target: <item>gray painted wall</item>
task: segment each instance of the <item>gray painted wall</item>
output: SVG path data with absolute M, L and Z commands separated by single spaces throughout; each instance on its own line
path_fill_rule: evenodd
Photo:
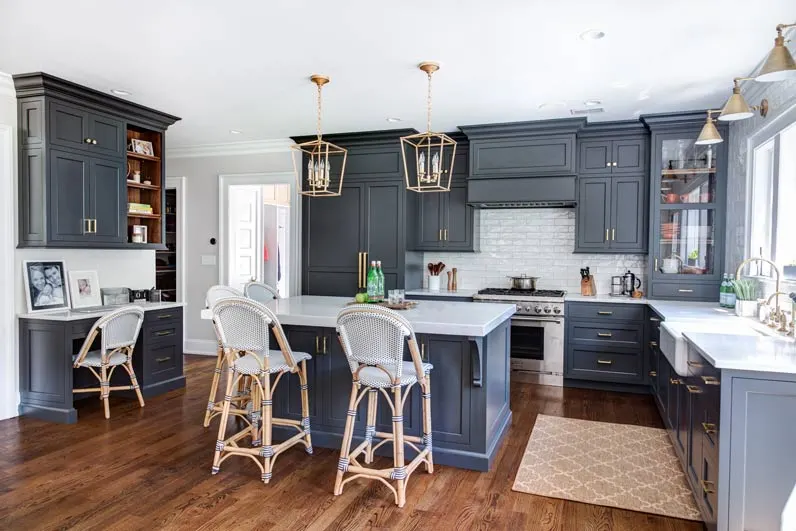
M 205 304 L 205 295 L 208 288 L 218 283 L 219 275 L 218 262 L 219 240 L 215 246 L 209 243 L 210 238 L 219 238 L 219 195 L 218 175 L 227 175 L 278 172 L 293 172 L 293 166 L 289 152 L 245 155 L 177 158 L 167 158 L 167 174 L 171 177 L 185 176 L 185 233 L 183 237 L 185 248 L 185 322 L 186 351 L 206 350 L 207 346 L 195 342 L 215 342 L 215 336 L 209 321 L 201 321 L 200 314 Z M 216 265 L 203 266 L 200 259 L 204 255 L 216 255 Z

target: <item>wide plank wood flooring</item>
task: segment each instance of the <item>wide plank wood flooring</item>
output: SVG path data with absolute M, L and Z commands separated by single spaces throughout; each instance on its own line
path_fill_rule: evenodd
M 260 482 L 258 468 L 246 458 L 229 458 L 215 477 L 210 474 L 217 423 L 206 429 L 201 426 L 215 358 L 187 355 L 186 360 L 187 389 L 148 399 L 144 410 L 135 402 L 111 396 L 111 420 L 104 420 L 100 401 L 90 398 L 79 405 L 79 423 L 69 426 L 20 417 L 0 422 L 0 529 L 23 530 L 66 529 L 175 529 L 196 530 L 397 529 L 624 530 L 703 530 L 698 523 L 512 492 L 511 487 L 537 414 L 662 427 L 651 397 L 513 383 L 511 397 L 513 424 L 492 471 L 481 473 L 438 466 L 432 476 L 419 471 L 410 480 L 405 508 L 398 510 L 389 491 L 378 482 L 359 480 L 349 483 L 340 498 L 332 495 L 338 451 L 316 447 L 315 456 L 308 456 L 298 447 L 279 457 L 270 486 Z

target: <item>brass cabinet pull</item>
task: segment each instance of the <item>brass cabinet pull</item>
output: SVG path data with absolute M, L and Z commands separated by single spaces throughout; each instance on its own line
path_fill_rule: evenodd
M 609 230 L 610 229 L 606 228 L 605 233 L 605 241 L 608 241 L 609 237 Z
M 678 379 L 670 378 L 670 384 L 674 385 L 678 385 L 681 384 L 681 381 Z
M 171 359 L 171 357 L 166 357 L 162 358 L 156 358 L 155 361 L 159 363 L 162 363 L 167 361 Z
M 654 271 L 657 272 L 658 272 L 658 258 L 655 258 L 654 263 Z
M 611 311 L 599 311 L 598 310 L 597 315 L 605 316 L 609 316 L 613 314 L 613 312 Z
M 702 388 L 699 387 L 694 385 L 686 385 L 686 387 L 689 393 L 695 394 L 699 394 L 703 392 Z
M 702 427 L 704 432 L 709 435 L 713 435 L 716 434 L 716 425 L 712 423 L 708 423 L 702 422 Z
M 95 219 L 93 219 L 93 233 L 97 233 L 97 220 Z
M 612 337 L 612 333 L 608 332 L 599 332 L 597 335 L 600 337 L 604 337 L 608 338 Z
M 612 241 L 615 241 L 615 228 L 613 228 L 611 229 Z
M 90 138 L 85 138 L 84 141 L 87 144 L 91 144 L 92 139 Z
M 658 346 L 658 343 L 655 341 L 650 341 L 649 343 L 650 347 L 654 347 L 653 348 Z
M 83 220 L 83 233 L 85 234 L 89 234 L 90 232 L 90 220 L 85 218 Z
M 422 361 L 426 361 L 427 359 L 425 355 L 425 346 L 422 342 L 421 344 L 421 359 Z
M 444 229 L 444 240 L 447 241 L 448 239 L 448 228 Z
M 357 288 L 362 288 L 362 253 L 358 251 L 358 273 L 357 284 Z
M 701 480 L 700 481 L 701 487 L 704 493 L 707 494 L 714 494 L 715 492 L 715 483 L 711 481 Z
M 160 331 L 155 334 L 157 336 L 162 336 L 173 335 L 174 331 L 172 330 L 167 330 L 163 331 Z
M 612 360 L 606 360 L 598 359 L 597 362 L 598 364 L 605 365 L 610 365 L 613 363 Z
M 661 322 L 661 319 L 655 317 L 651 317 L 648 319 L 652 322 Z
M 606 167 L 611 167 L 612 163 L 610 161 L 606 163 Z
M 315 342 L 315 351 L 316 353 L 320 353 L 319 341 L 319 337 L 317 336 L 316 335 Z
M 716 377 L 712 376 L 701 376 L 701 377 L 703 381 L 706 385 L 713 385 L 717 386 L 720 385 L 720 382 Z
M 693 293 L 694 290 L 692 289 L 678 289 L 678 292 L 681 293 Z
M 91 145 L 97 145 L 97 141 L 96 139 L 92 139 L 91 143 L 93 144 Z
M 173 317 L 173 314 L 162 314 L 158 316 L 158 319 L 167 319 Z
M 655 371 L 649 371 L 649 376 L 651 377 L 655 377 L 657 376 L 657 372 Z
M 617 162 L 613 162 L 612 165 L 614 167 L 618 166 L 617 165 Z
M 323 338 L 323 352 L 324 354 L 328 353 L 327 350 L 327 338 L 325 335 Z
M 689 367 L 700 368 L 704 367 L 704 366 L 701 362 L 691 361 L 690 360 L 686 362 Z

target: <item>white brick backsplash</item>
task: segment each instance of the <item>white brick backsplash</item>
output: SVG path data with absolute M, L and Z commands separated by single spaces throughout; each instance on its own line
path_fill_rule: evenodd
M 610 293 L 611 276 L 622 275 L 629 269 L 642 279 L 642 289 L 646 290 L 643 277 L 646 271 L 647 257 L 642 255 L 604 254 L 574 254 L 575 238 L 575 210 L 566 208 L 550 209 L 514 209 L 482 210 L 480 216 L 480 253 L 434 252 L 424 252 L 424 263 L 444 261 L 447 272 L 454 267 L 458 268 L 459 287 L 463 289 L 479 289 L 487 287 L 507 287 L 509 282 L 506 276 L 524 274 L 541 277 L 537 284 L 537 289 L 564 289 L 575 294 L 580 292 L 580 268 L 588 266 L 595 278 L 599 293 Z

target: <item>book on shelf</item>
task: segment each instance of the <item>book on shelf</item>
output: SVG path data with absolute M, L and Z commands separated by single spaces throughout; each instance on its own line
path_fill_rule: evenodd
M 153 209 L 151 205 L 138 203 L 132 203 L 132 202 L 128 204 L 128 212 L 133 213 L 142 213 L 151 214 L 153 213 Z

